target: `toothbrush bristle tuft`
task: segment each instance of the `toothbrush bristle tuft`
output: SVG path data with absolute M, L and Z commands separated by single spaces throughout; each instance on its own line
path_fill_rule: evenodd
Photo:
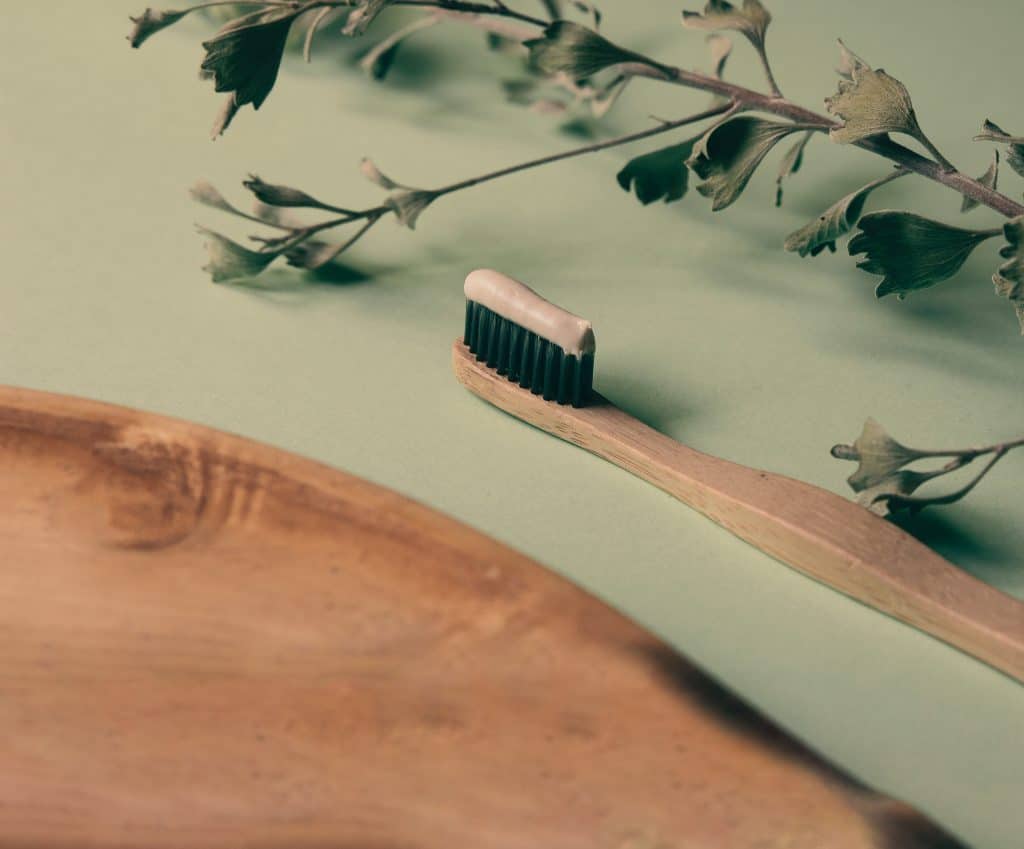
M 585 405 L 592 391 L 594 356 L 592 352 L 567 353 L 562 347 L 473 300 L 467 300 L 466 307 L 464 342 L 476 359 L 514 383 L 549 401 L 580 407 Z

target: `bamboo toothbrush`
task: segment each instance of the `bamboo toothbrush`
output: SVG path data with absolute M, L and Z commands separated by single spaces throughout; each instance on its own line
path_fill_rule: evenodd
M 589 451 L 654 484 L 769 555 L 847 595 L 952 645 L 1024 683 L 1024 604 L 961 571 L 907 533 L 851 501 L 810 484 L 706 455 L 651 429 L 592 390 L 595 342 L 591 323 L 553 305 L 516 280 L 492 270 L 477 270 L 467 276 L 465 336 L 453 345 L 453 364 L 457 379 L 478 396 L 522 420 Z

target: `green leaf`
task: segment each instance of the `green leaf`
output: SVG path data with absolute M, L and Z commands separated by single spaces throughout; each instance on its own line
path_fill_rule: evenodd
M 436 192 L 425 190 L 413 189 L 392 195 L 384 203 L 394 212 L 398 222 L 410 229 L 414 229 L 419 216 L 438 196 Z
M 393 0 L 361 0 L 349 14 L 342 31 L 345 36 L 359 36 L 363 34 L 374 20 Z
M 681 199 L 687 191 L 689 171 L 686 163 L 698 138 L 695 138 L 638 156 L 629 161 L 617 174 L 617 182 L 626 191 L 635 190 L 636 196 L 642 204 L 647 205 L 661 199 L 667 203 Z
M 851 143 L 868 137 L 891 132 L 904 133 L 920 138 L 921 133 L 909 94 L 903 84 L 881 70 L 874 70 L 841 44 L 843 54 L 840 65 L 840 72 L 849 71 L 850 78 L 840 80 L 837 94 L 825 100 L 828 111 L 843 120 L 843 124 L 830 130 L 831 139 L 840 143 Z
M 973 140 L 985 140 L 1008 145 L 1007 156 L 1007 162 L 1014 171 L 1024 177 L 1024 137 L 1014 137 L 989 120 L 985 120 L 981 133 L 975 136 Z
M 161 30 L 174 24 L 195 9 L 176 10 L 154 10 L 148 7 L 139 17 L 129 17 L 133 25 L 128 37 L 131 47 L 138 48 L 150 37 Z
M 849 243 L 849 254 L 866 253 L 866 258 L 857 265 L 868 272 L 885 276 L 874 292 L 880 297 L 896 292 L 901 298 L 908 292 L 929 287 L 950 277 L 957 272 L 977 245 L 994 235 L 991 231 L 976 231 L 957 228 L 909 212 L 883 211 L 865 215 L 859 223 L 860 231 Z
M 201 65 L 201 77 L 213 80 L 216 92 L 232 92 L 215 125 L 215 136 L 225 130 L 240 107 L 250 103 L 258 110 L 274 86 L 291 26 L 299 12 L 288 9 L 275 9 L 270 11 L 259 11 L 230 22 L 211 39 L 202 44 L 207 53 Z
M 541 71 L 548 74 L 564 73 L 575 79 L 583 79 L 615 65 L 633 62 L 652 63 L 644 57 L 616 46 L 594 31 L 576 23 L 560 20 L 547 26 L 542 37 L 525 41 L 524 45 L 529 49 L 531 62 Z
M 776 182 L 776 193 L 775 204 L 778 208 L 782 204 L 783 192 L 783 181 L 788 177 L 798 172 L 803 162 L 804 150 L 815 133 L 808 131 L 804 136 L 791 146 L 781 161 Z
M 684 26 L 697 29 L 710 30 L 733 30 L 741 32 L 759 49 L 763 48 L 767 28 L 771 20 L 771 15 L 758 0 L 744 0 L 742 7 L 738 8 L 725 0 L 709 0 L 702 13 L 687 11 L 682 12 Z
M 260 273 L 278 256 L 278 252 L 259 252 L 251 250 L 234 242 L 220 234 L 203 227 L 197 227 L 198 231 L 205 237 L 208 253 L 208 263 L 204 268 L 211 276 L 212 281 L 216 283 L 254 276 Z
M 832 454 L 837 458 L 858 461 L 858 467 L 848 479 L 849 486 L 856 492 L 862 492 L 885 482 L 905 465 L 927 455 L 921 452 L 907 447 L 893 439 L 879 423 L 872 418 L 868 418 L 865 422 L 861 433 L 852 445 L 838 445 L 833 447 Z
M 862 213 L 865 202 L 873 190 L 906 172 L 901 171 L 890 174 L 871 182 L 842 198 L 805 226 L 787 236 L 784 246 L 787 251 L 798 252 L 801 257 L 816 256 L 827 248 L 834 253 L 836 249 L 836 241 L 850 231 L 856 224 Z
M 716 211 L 727 207 L 739 197 L 755 170 L 774 145 L 787 135 L 809 129 L 809 125 L 780 123 L 753 116 L 743 115 L 718 124 L 709 129 L 697 142 L 687 164 L 704 181 L 696 188 L 701 194 L 712 199 L 712 209 Z
M 998 294 L 1009 299 L 1013 304 L 1024 336 L 1024 248 L 1024 216 L 1019 216 L 1003 224 L 1003 231 L 1008 244 L 1001 248 L 1000 255 L 1007 260 L 997 270 L 992 279 Z
M 978 179 L 981 184 L 993 190 L 997 189 L 998 182 L 999 154 L 998 149 L 993 152 L 993 159 L 989 167 Z M 964 195 L 961 206 L 961 212 L 965 213 L 972 210 L 980 205 L 978 201 Z

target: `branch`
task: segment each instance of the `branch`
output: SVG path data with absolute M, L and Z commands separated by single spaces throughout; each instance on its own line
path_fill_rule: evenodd
M 782 98 L 778 98 L 736 85 L 708 75 L 658 63 L 653 66 L 637 63 L 628 66 L 629 73 L 686 87 L 707 91 L 727 97 L 740 104 L 747 110 L 755 110 L 773 114 L 798 122 L 810 122 L 830 127 L 839 125 L 834 120 Z M 888 159 L 904 168 L 948 187 L 1010 218 L 1024 214 L 1024 206 L 1003 194 L 988 187 L 957 170 L 949 170 L 945 164 L 924 157 L 887 136 L 882 136 L 854 142 L 856 146 Z
M 640 131 L 546 156 L 452 183 L 433 190 L 424 190 L 435 199 L 515 173 L 539 167 L 555 162 L 639 141 L 715 117 L 732 115 L 736 110 L 736 104 L 725 103 L 677 120 L 663 121 L 656 126 Z M 278 256 L 286 254 L 319 233 L 357 221 L 367 222 L 353 238 L 334 249 L 332 258 L 348 248 L 382 217 L 389 213 L 396 213 L 396 206 L 386 204 L 359 211 L 351 211 L 338 207 L 322 204 L 320 208 L 344 212 L 344 214 L 313 225 L 301 227 L 282 227 L 290 233 L 279 238 L 258 240 L 264 243 L 262 253 Z M 257 218 L 233 209 L 228 209 L 232 214 L 280 227 L 280 223 Z
M 638 76 L 717 94 L 737 104 L 745 111 L 755 110 L 787 118 L 798 123 L 811 123 L 829 128 L 839 125 L 829 117 L 800 106 L 782 97 L 764 52 L 758 51 L 772 93 L 767 94 L 743 87 L 709 75 L 663 64 L 652 59 L 623 65 L 622 70 L 628 76 Z M 885 135 L 853 142 L 856 146 L 882 157 L 904 168 L 948 187 L 1009 218 L 1024 214 L 1024 205 L 957 170 L 930 143 L 926 146 L 936 159 L 928 159 Z M 489 15 L 516 19 L 540 27 L 546 27 L 549 21 L 514 11 L 507 6 L 457 0 L 394 0 L 394 5 L 432 7 L 448 11 L 452 18 Z M 341 0 L 330 5 L 352 5 L 359 0 Z
M 391 0 L 390 6 L 400 6 L 437 9 L 471 15 L 487 15 L 508 18 L 545 28 L 551 21 L 545 19 L 517 11 L 501 3 L 468 2 L 464 0 Z M 358 6 L 362 0 L 312 0 L 305 5 L 307 9 L 324 7 L 341 8 Z
M 451 184 L 436 191 L 438 197 L 515 173 L 559 161 L 610 148 L 627 144 L 727 113 L 731 116 L 736 110 L 736 105 L 730 102 L 678 120 L 661 122 L 658 126 L 634 133 L 595 143 L 500 169 L 490 173 Z
M 971 492 L 1001 459 L 1013 449 L 1024 446 L 1024 436 L 984 447 L 955 450 L 930 450 L 910 448 L 891 438 L 877 422 L 869 418 L 854 445 L 841 444 L 833 446 L 831 453 L 835 458 L 857 462 L 858 468 L 848 479 L 849 486 L 858 493 L 857 500 L 863 505 L 880 514 L 906 509 L 916 513 L 928 506 L 952 504 Z M 919 487 L 935 479 L 957 471 L 986 456 L 990 457 L 977 474 L 957 489 L 941 495 L 914 496 Z M 942 458 L 949 460 L 940 467 L 925 471 L 909 468 L 921 460 Z

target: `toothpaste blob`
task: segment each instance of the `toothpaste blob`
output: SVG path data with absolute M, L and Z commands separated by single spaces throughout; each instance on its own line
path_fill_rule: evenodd
M 497 271 L 488 269 L 479 269 L 470 273 L 465 280 L 464 290 L 467 300 L 475 302 L 562 348 L 567 356 L 593 355 L 595 351 L 595 339 L 591 322 L 570 313 L 546 300 L 523 283 Z

